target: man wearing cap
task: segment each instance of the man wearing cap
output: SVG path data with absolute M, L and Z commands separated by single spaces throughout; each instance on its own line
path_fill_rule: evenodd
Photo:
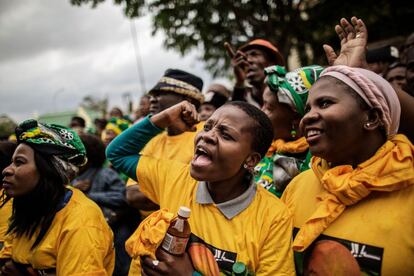
M 369 49 L 366 54 L 366 59 L 368 64 L 369 70 L 370 70 L 382 76 L 384 76 L 385 73 L 388 67 L 392 62 L 396 61 L 399 57 L 399 52 L 397 48 L 393 46 L 387 46 L 373 49 Z
M 227 50 L 232 60 L 232 64 L 236 81 L 232 96 L 232 100 L 239 100 L 246 101 L 258 107 L 261 107 L 263 103 L 262 97 L 265 86 L 264 81 L 265 77 L 264 68 L 273 65 L 279 65 L 284 66 L 284 60 L 280 52 L 273 44 L 266 40 L 262 39 L 255 39 L 239 48 L 235 54 L 228 43 L 226 46 Z
M 167 69 L 162 77 L 154 87 L 147 93 L 150 97 L 150 114 L 156 114 L 182 101 L 186 100 L 192 103 L 198 109 L 204 100 L 202 93 L 203 81 L 199 77 L 184 71 L 176 69 Z M 179 161 L 185 163 L 190 163 L 194 152 L 194 137 L 198 131 L 202 128 L 203 124 L 199 123 L 196 132 L 182 132 L 173 128 L 168 128 L 162 133 L 158 135 L 149 142 L 142 151 L 141 155 L 153 156 L 153 157 Z M 141 210 L 143 216 L 148 215 L 148 212 L 142 212 L 142 210 L 149 211 L 159 209 L 159 206 L 150 200 L 140 191 L 139 184 L 130 178 L 127 183 L 126 194 L 128 204 L 134 208 Z M 133 260 L 130 267 L 129 275 L 140 275 L 140 271 L 136 271 L 139 266 L 135 265 Z
M 182 101 L 187 100 L 199 108 L 202 103 L 204 98 L 201 92 L 203 86 L 203 82 L 199 77 L 184 71 L 176 69 L 168 69 L 159 81 L 148 93 L 150 97 L 150 113 L 156 114 Z M 189 163 L 193 155 L 194 141 L 195 132 L 182 132 L 176 129 L 171 128 L 167 128 L 166 131 L 160 134 L 149 142 L 142 152 L 143 155 L 149 155 L 154 157 L 181 161 L 185 163 Z M 154 210 L 159 208 L 153 203 L 144 196 L 139 190 L 138 184 L 130 179 L 127 184 L 127 198 L 128 202 L 132 207 L 143 210 Z M 198 124 L 197 130 L 201 129 L 201 124 Z

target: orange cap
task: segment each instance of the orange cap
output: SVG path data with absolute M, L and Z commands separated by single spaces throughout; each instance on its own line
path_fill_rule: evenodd
M 268 50 L 267 51 L 272 54 L 271 58 L 272 57 L 276 63 L 273 65 L 279 65 L 284 66 L 285 64 L 283 56 L 281 54 L 277 48 L 277 47 L 268 41 L 263 39 L 255 39 L 244 45 L 239 48 L 240 51 L 244 52 L 250 49 L 256 48 Z

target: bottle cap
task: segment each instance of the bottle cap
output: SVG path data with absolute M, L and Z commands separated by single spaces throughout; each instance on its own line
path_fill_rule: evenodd
M 245 264 L 241 262 L 237 262 L 233 264 L 232 269 L 234 273 L 236 273 L 240 274 L 245 272 L 246 268 Z
M 189 218 L 190 217 L 191 209 L 187 208 L 189 207 L 181 206 L 178 211 L 178 215 L 185 218 Z

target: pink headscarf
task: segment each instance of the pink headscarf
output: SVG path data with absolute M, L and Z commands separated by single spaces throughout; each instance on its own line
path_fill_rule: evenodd
M 389 83 L 384 78 L 373 72 L 365 69 L 350 67 L 342 65 L 338 65 L 329 67 L 322 72 L 320 76 L 331 76 L 343 82 L 350 87 L 367 103 L 369 107 L 377 109 L 380 111 L 380 116 L 381 120 L 384 125 L 388 139 L 397 133 L 399 125 L 401 109 L 399 100 L 395 91 Z

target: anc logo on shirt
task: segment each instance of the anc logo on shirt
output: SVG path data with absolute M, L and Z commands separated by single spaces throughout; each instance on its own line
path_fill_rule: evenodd
M 326 235 L 321 235 L 314 241 L 311 246 L 302 253 L 295 252 L 295 262 L 297 269 L 299 275 L 316 273 L 318 275 L 324 275 L 329 272 L 332 275 L 381 275 L 381 269 L 384 250 L 383 248 L 351 241 L 328 236 Z M 294 228 L 294 236 L 298 232 L 298 228 Z
M 232 266 L 236 261 L 237 257 L 237 253 L 232 252 L 217 248 L 211 245 L 206 243 L 205 241 L 193 234 L 191 234 L 188 247 L 188 251 L 191 257 L 192 262 L 195 269 L 203 275 L 220 275 L 220 273 L 227 275 L 231 275 L 232 271 Z

